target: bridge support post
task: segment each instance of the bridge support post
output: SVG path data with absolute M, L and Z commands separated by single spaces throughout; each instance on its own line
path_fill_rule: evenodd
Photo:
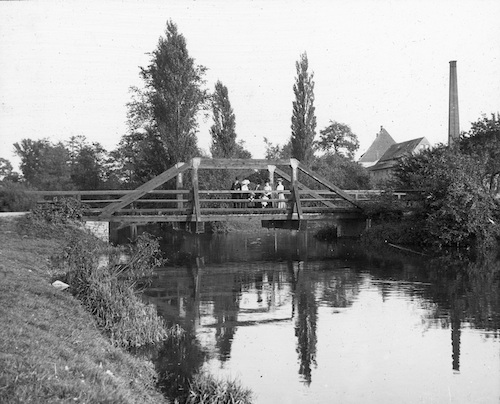
M 196 233 L 202 233 L 204 230 L 204 225 L 201 221 L 201 217 L 199 195 L 198 169 L 199 168 L 201 160 L 200 158 L 192 158 L 192 175 L 193 197 L 193 215 L 195 218 L 195 228 Z
M 293 215 L 293 211 L 296 210 L 299 223 L 299 229 L 304 229 L 307 227 L 307 223 L 302 223 L 303 216 L 298 185 L 298 171 L 299 161 L 291 157 L 290 161 L 290 165 L 292 169 L 291 182 L 292 206 L 292 210 L 291 214 Z
M 268 170 L 268 174 L 269 182 L 272 192 L 271 193 L 271 199 L 275 199 L 277 196 L 275 192 L 274 191 L 275 187 L 274 186 L 274 175 L 276 168 L 276 166 L 274 165 L 269 165 L 267 166 Z M 272 207 L 273 206 L 273 202 L 270 202 L 270 206 Z
M 183 188 L 183 173 L 179 172 L 176 177 L 176 189 L 178 190 L 182 190 Z M 183 200 L 182 194 L 178 194 L 176 195 L 177 203 L 177 209 L 183 209 L 183 204 L 182 200 Z M 173 222 L 171 227 L 175 230 L 180 230 L 181 226 L 179 222 Z M 177 168 L 181 167 L 184 163 L 178 163 L 174 166 Z
M 291 186 L 294 187 L 296 186 L 298 179 L 298 170 L 299 162 L 297 159 L 293 158 L 291 158 L 290 161 L 290 165 L 292 169 L 291 182 Z

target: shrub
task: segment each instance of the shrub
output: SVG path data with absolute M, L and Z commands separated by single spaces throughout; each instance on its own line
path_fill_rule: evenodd
M 237 381 L 228 381 L 218 380 L 212 376 L 205 374 L 198 374 L 193 379 L 190 385 L 190 389 L 188 397 L 186 401 L 187 404 L 199 404 L 203 403 L 210 404 L 222 404 L 227 403 L 242 404 L 251 403 L 251 391 L 242 387 Z
M 81 221 L 84 215 L 84 210 L 86 206 L 78 200 L 72 197 L 68 198 L 64 198 L 64 197 L 44 204 L 40 204 L 33 209 L 33 213 L 36 218 L 51 223 L 64 224 L 73 221 Z
M 388 242 L 396 244 L 409 245 L 424 245 L 426 242 L 425 233 L 420 224 L 413 220 L 405 220 L 398 222 L 388 222 L 375 225 L 363 233 L 361 240 L 366 244 L 376 244 L 380 242 Z
M 219 234 L 228 233 L 229 229 L 228 223 L 226 222 L 217 221 L 213 222 L 208 222 L 206 223 L 206 227 L 205 229 L 207 233 L 215 234 Z
M 36 203 L 36 196 L 30 192 L 30 188 L 23 184 L 5 181 L 0 186 L 0 212 L 13 212 L 28 211 L 35 207 Z
M 157 250 L 150 246 L 145 250 L 136 250 L 125 267 L 119 266 L 112 267 L 100 266 L 98 261 L 104 250 L 101 241 L 90 235 L 80 235 L 70 238 L 62 254 L 62 261 L 68 269 L 65 280 L 71 287 L 72 292 L 95 317 L 98 325 L 110 338 L 114 345 L 124 347 L 137 347 L 158 342 L 167 338 L 167 331 L 163 321 L 157 314 L 156 307 L 144 304 L 137 295 L 134 287 L 136 280 L 148 273 L 145 266 L 157 262 Z
M 360 203 L 365 214 L 375 222 L 398 221 L 402 219 L 405 206 L 402 202 L 394 198 L 391 192 L 389 191 L 369 201 L 363 201 Z
M 116 265 L 110 269 L 115 275 L 127 280 L 131 286 L 136 287 L 139 280 L 143 286 L 148 286 L 151 282 L 154 269 L 163 265 L 167 260 L 163 258 L 158 239 L 146 232 L 138 236 L 136 243 L 129 246 L 129 258 L 124 265 Z

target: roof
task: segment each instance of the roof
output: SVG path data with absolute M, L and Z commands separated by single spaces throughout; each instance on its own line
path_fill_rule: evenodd
M 370 170 L 380 170 L 389 168 L 393 167 L 397 160 L 401 159 L 403 156 L 408 155 L 416 151 L 419 146 L 430 146 L 430 144 L 425 137 L 420 137 L 422 138 L 418 138 L 404 142 L 394 144 L 387 149 L 387 150 L 377 163 L 373 166 L 368 168 Z
M 385 129 L 381 125 L 380 131 L 371 145 L 363 155 L 359 158 L 358 162 L 363 163 L 375 163 L 381 158 L 391 145 L 394 145 L 396 142 Z

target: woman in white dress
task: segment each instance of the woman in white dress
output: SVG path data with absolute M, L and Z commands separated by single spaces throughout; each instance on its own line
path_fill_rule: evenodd
M 264 209 L 265 208 L 267 207 L 269 203 L 268 201 L 271 197 L 272 193 L 272 188 L 269 182 L 270 181 L 266 181 L 264 188 L 264 192 L 262 196 L 262 200 L 261 205 Z
M 285 209 L 286 207 L 285 196 L 283 192 L 279 192 L 282 191 L 284 191 L 285 188 L 284 187 L 282 178 L 277 180 L 278 184 L 276 188 L 276 189 L 278 192 L 278 199 L 280 200 L 278 203 L 278 209 Z

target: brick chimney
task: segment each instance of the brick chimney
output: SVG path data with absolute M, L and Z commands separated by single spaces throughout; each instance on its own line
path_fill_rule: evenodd
M 457 74 L 456 61 L 450 61 L 450 74 L 449 97 L 449 114 L 448 137 L 448 144 L 449 146 L 453 145 L 454 141 L 458 140 L 460 135 L 459 122 L 459 114 L 458 95 L 457 78 Z

